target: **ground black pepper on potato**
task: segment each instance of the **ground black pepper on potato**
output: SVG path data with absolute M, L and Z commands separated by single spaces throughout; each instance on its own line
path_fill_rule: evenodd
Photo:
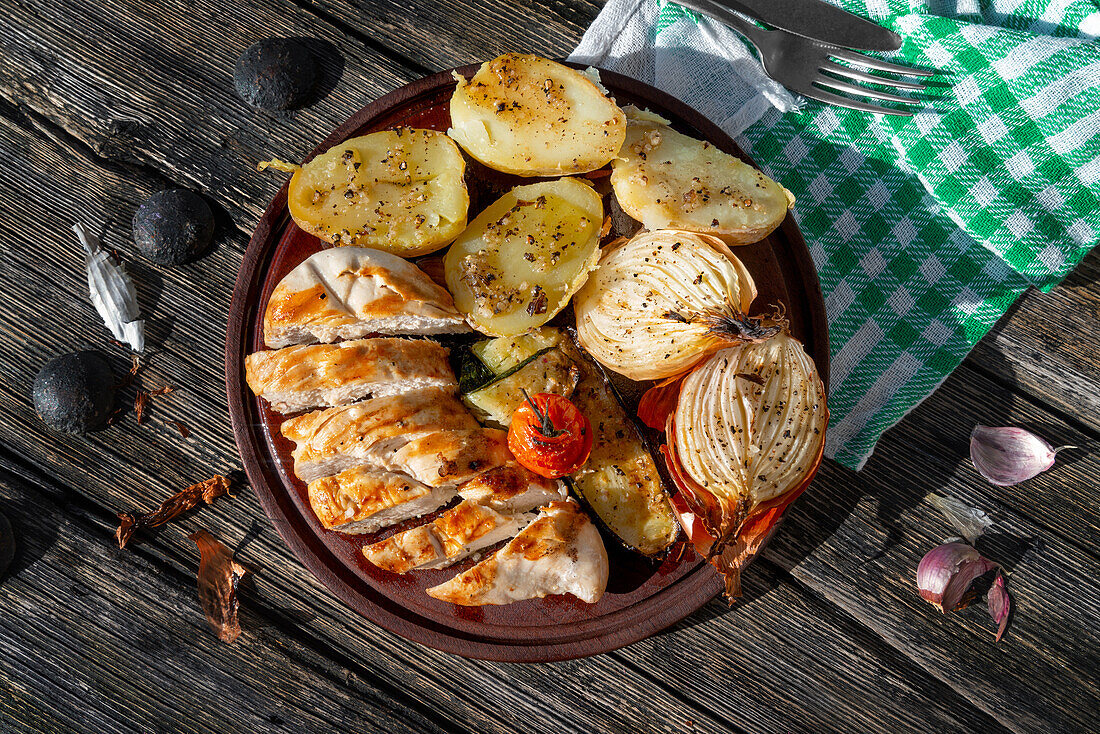
M 51 360 L 42 367 L 33 383 L 32 398 L 37 414 L 52 429 L 72 433 L 84 433 L 102 426 L 110 414 L 114 401 L 116 379 L 107 360 L 101 353 L 89 350 L 65 354 Z
M 154 263 L 165 265 L 177 265 L 189 263 L 201 256 L 210 247 L 214 232 L 214 220 L 211 208 L 202 196 L 190 190 L 178 188 L 156 193 L 139 206 L 133 217 L 133 240 L 140 253 Z

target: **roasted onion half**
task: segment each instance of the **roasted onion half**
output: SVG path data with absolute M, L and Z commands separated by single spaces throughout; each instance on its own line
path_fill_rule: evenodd
M 666 422 L 667 445 L 663 450 L 678 490 L 681 520 L 691 514 L 706 533 L 702 538 L 697 528 L 685 525 L 694 542 L 725 578 L 727 595 L 732 599 L 740 594 L 740 571 L 771 532 L 785 507 L 804 489 L 820 464 L 828 416 L 824 387 L 813 362 L 801 344 L 784 331 L 760 343 L 747 343 L 718 351 L 683 380 L 675 408 Z
M 766 325 L 760 318 L 746 315 L 757 291 L 749 271 L 722 240 L 713 236 L 677 230 L 645 232 L 605 248 L 598 267 L 574 297 L 578 338 L 582 346 L 606 367 L 633 380 L 659 379 L 681 374 L 713 352 L 733 344 L 768 338 L 778 332 L 778 327 Z

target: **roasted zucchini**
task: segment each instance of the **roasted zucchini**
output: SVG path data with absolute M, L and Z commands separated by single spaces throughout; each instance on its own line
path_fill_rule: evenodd
M 570 336 L 555 328 L 545 327 L 517 338 L 500 338 L 478 342 L 470 348 L 470 358 L 479 362 L 478 369 L 486 368 L 498 374 L 496 381 L 464 396 L 464 400 L 479 393 L 496 398 L 493 402 L 482 401 L 474 411 L 488 414 L 490 410 L 509 418 L 519 402 L 519 387 L 533 392 L 552 392 L 569 396 L 595 429 L 592 452 L 584 467 L 569 478 L 574 491 L 592 510 L 601 523 L 627 547 L 646 555 L 656 555 L 667 549 L 676 539 L 678 527 L 655 464 L 636 426 L 626 412 L 600 368 L 576 346 Z M 545 377 L 548 373 L 555 375 L 558 383 L 556 390 Z M 554 367 L 552 371 L 534 360 L 544 359 Z M 560 379 L 567 374 L 562 368 L 568 364 L 568 379 Z M 498 383 L 502 387 L 497 391 L 490 389 Z
M 593 449 L 585 466 L 572 475 L 572 485 L 576 493 L 595 513 L 599 519 L 624 545 L 645 555 L 656 555 L 666 550 L 676 539 L 679 529 L 655 463 L 637 427 L 627 414 L 598 365 L 580 351 L 568 337 L 563 337 L 561 347 L 580 369 L 581 379 L 571 399 L 581 412 L 590 418 L 594 431 Z
M 560 348 L 550 347 L 536 353 L 482 387 L 462 395 L 462 400 L 482 423 L 497 427 L 506 428 L 510 425 L 512 415 L 524 399 L 523 391 L 530 395 L 547 392 L 567 396 L 572 394 L 578 383 L 579 371 L 573 362 Z

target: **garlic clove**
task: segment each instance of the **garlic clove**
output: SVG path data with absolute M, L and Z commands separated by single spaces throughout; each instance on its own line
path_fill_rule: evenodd
M 1054 464 L 1056 451 L 1051 445 L 1038 436 L 1023 429 L 1014 427 L 990 427 L 979 425 L 972 430 L 970 445 L 972 462 L 979 473 L 995 486 L 1011 486 L 1027 480 L 1047 470 Z
M 975 548 L 965 543 L 953 542 L 943 544 L 929 551 L 922 559 L 917 568 L 917 584 L 921 597 L 938 608 L 943 614 L 956 609 L 959 605 L 974 579 L 996 566 L 984 567 L 988 563 Z
M 1000 565 L 985 558 L 971 545 L 961 542 L 947 542 L 929 551 L 922 559 L 917 568 L 917 584 L 921 597 L 938 608 L 943 614 L 967 606 L 972 599 L 971 587 L 975 579 L 997 569 L 997 575 L 987 595 L 987 605 L 990 616 L 999 624 L 995 639 L 999 642 L 1006 628 L 1011 606 Z

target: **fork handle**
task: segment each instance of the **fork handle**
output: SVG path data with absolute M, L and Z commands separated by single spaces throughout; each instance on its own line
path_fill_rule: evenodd
M 676 0 L 677 4 L 694 11 L 700 13 L 731 27 L 748 40 L 759 52 L 760 41 L 762 34 L 769 32 L 752 23 L 728 8 L 710 0 Z

